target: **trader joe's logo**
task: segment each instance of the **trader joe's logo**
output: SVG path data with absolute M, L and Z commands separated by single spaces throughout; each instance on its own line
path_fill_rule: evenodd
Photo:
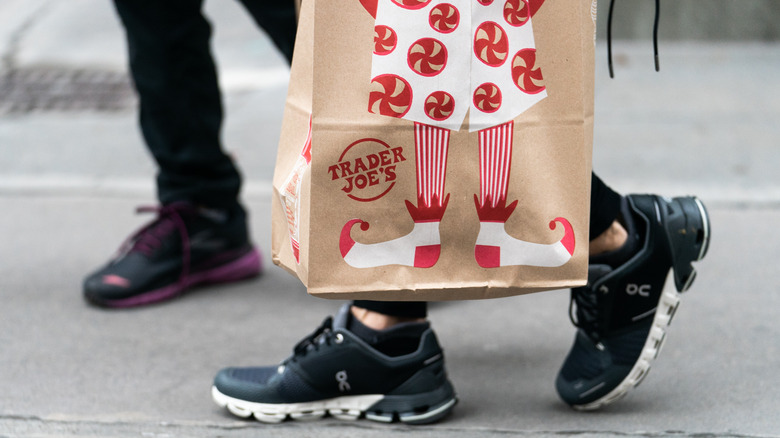
M 328 171 L 332 181 L 339 181 L 342 185 L 341 189 L 352 199 L 363 202 L 369 202 L 381 198 L 393 188 L 397 177 L 396 170 L 398 163 L 406 161 L 402 147 L 393 147 L 378 139 L 367 138 L 359 140 L 346 147 L 336 164 L 329 166 Z

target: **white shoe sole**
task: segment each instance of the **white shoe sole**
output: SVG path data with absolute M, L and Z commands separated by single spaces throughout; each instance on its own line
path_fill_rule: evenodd
M 327 414 L 340 420 L 356 420 L 365 415 L 366 419 L 379 422 L 388 423 L 392 422 L 397 418 L 400 422 L 411 423 L 424 423 L 428 420 L 441 417 L 454 406 L 457 400 L 453 398 L 444 403 L 425 412 L 412 414 L 402 414 L 370 412 L 370 408 L 386 397 L 382 395 L 369 395 L 345 396 L 329 399 L 309 402 L 280 404 L 269 404 L 250 402 L 222 394 L 216 387 L 212 387 L 212 398 L 220 407 L 227 408 L 230 413 L 242 418 L 248 418 L 252 416 L 257 420 L 264 423 L 279 423 L 288 418 L 295 420 L 314 420 L 322 418 Z
M 604 396 L 590 403 L 571 406 L 575 409 L 583 411 L 590 411 L 599 409 L 621 399 L 633 388 L 639 385 L 649 372 L 652 362 L 657 358 L 665 342 L 667 329 L 679 305 L 681 294 L 672 288 L 666 287 L 655 311 L 655 316 L 647 338 L 637 361 L 629 373 L 617 387 Z

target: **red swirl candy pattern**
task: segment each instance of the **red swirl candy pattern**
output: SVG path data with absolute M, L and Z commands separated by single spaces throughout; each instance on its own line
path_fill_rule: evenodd
M 453 113 L 455 102 L 451 94 L 443 91 L 437 91 L 430 94 L 425 101 L 424 108 L 426 114 L 432 119 L 438 121 L 442 121 L 448 119 Z
M 397 35 L 389 26 L 379 25 L 375 26 L 374 39 L 374 54 L 381 55 L 386 55 L 391 53 L 397 46 Z
M 447 49 L 441 42 L 433 38 L 424 38 L 417 41 L 409 48 L 408 55 L 408 66 L 415 72 L 420 75 L 429 77 L 437 75 L 445 68 L 447 61 Z
M 405 9 L 409 9 L 413 10 L 420 9 L 428 5 L 432 0 L 392 0 L 392 2 L 401 7 Z
M 513 26 L 518 27 L 527 23 L 530 19 L 530 8 L 527 0 L 507 0 L 504 6 L 503 14 L 507 23 Z
M 473 97 L 473 105 L 479 110 L 485 113 L 492 113 L 497 111 L 501 107 L 502 99 L 502 94 L 500 89 L 496 84 L 490 83 L 485 83 L 476 88 Z
M 542 81 L 543 77 L 540 68 L 536 67 L 536 49 L 523 49 L 516 54 L 512 63 L 512 77 L 515 84 L 520 90 L 526 93 L 533 94 L 539 93 L 545 89 Z
M 504 29 L 496 23 L 492 22 L 486 22 L 479 25 L 476 30 L 473 43 L 474 53 L 478 59 L 487 65 L 493 67 L 501 66 L 507 58 L 508 54 L 508 38 Z
M 449 129 L 459 129 L 469 110 L 469 130 L 476 130 L 499 125 L 513 119 L 547 96 L 537 60 L 531 19 L 534 0 L 383 0 L 376 3 L 372 81 L 368 111 L 377 114 L 400 118 Z
M 442 3 L 432 8 L 432 9 L 429 15 L 429 23 L 431 27 L 438 32 L 443 33 L 451 33 L 457 28 L 460 21 L 460 14 L 458 10 L 454 5 L 447 3 Z
M 412 101 L 412 89 L 408 82 L 402 78 L 396 75 L 387 74 L 375 77 L 371 83 L 371 90 L 369 94 L 369 112 L 376 114 L 392 117 L 402 118 L 410 109 Z

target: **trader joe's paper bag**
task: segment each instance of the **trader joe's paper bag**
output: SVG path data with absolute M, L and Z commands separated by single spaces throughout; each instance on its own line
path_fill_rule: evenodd
M 273 230 L 273 261 L 301 279 L 312 295 L 330 298 L 355 298 L 377 300 L 443 300 L 492 298 L 585 284 L 586 279 L 593 101 L 594 2 L 590 0 L 374 0 L 305 0 L 303 4 L 274 179 Z

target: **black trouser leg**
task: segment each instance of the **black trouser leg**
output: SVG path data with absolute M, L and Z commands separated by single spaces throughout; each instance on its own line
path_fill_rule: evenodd
M 592 175 L 590 209 L 590 240 L 594 239 L 600 235 L 609 228 L 612 223 L 617 219 L 620 213 L 621 203 L 622 196 L 609 187 L 594 173 Z
M 294 0 L 240 0 L 258 25 L 263 28 L 282 54 L 291 62 L 296 32 L 297 24 Z
M 231 158 L 223 152 L 220 141 L 220 134 L 223 112 L 216 71 L 210 48 L 211 26 L 201 12 L 202 0 L 115 0 L 115 5 L 126 31 L 131 74 L 140 98 L 140 125 L 146 143 L 159 167 L 157 179 L 158 197 L 163 204 L 183 200 L 221 208 L 230 208 L 236 205 L 241 183 L 240 175 Z

